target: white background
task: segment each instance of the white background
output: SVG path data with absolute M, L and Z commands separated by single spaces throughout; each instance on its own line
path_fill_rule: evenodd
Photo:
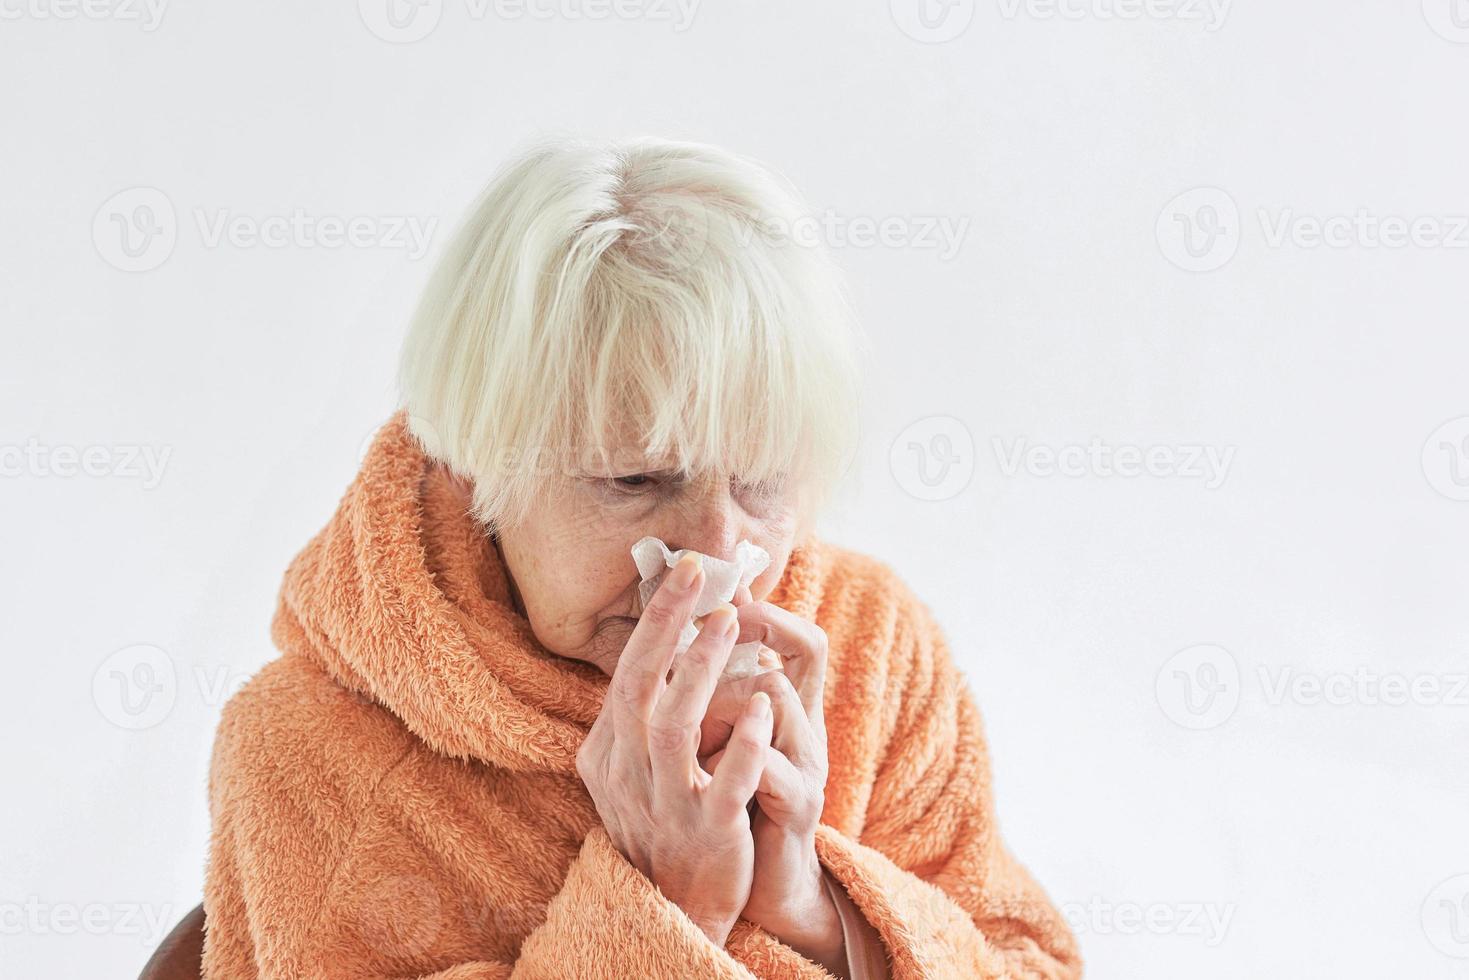
M 1003 832 L 1077 928 L 1091 977 L 1469 977 L 1469 861 L 1465 594 L 1469 589 L 1469 337 L 1466 333 L 1469 2 L 1243 1 L 1212 9 L 1194 0 L 934 1 L 927 29 L 910 3 L 708 3 L 683 14 L 631 0 L 623 18 L 573 3 L 546 17 L 433 0 L 396 31 L 381 1 L 171 3 L 155 14 L 123 0 L 0 0 L 0 269 L 4 706 L 0 974 L 17 977 L 132 976 L 171 923 L 200 899 L 207 845 L 206 764 L 222 700 L 274 654 L 266 630 L 281 572 L 332 511 L 370 434 L 393 407 L 392 369 L 407 315 L 451 226 L 496 165 L 534 134 L 662 135 L 711 141 L 765 161 L 804 188 L 851 280 L 871 347 L 862 465 L 825 529 L 830 538 L 888 560 L 936 611 L 985 711 Z M 300 212 L 307 227 L 365 216 L 372 242 L 329 248 L 302 231 L 279 246 L 210 237 L 222 218 L 238 230 Z M 1093 443 L 1106 453 L 1154 448 L 1158 473 L 1124 476 L 1084 455 L 1066 476 L 1025 451 Z M 435 225 L 425 258 L 390 234 L 394 216 Z M 1229 456 L 1220 480 L 1192 474 L 1190 446 Z M 965 230 L 953 255 L 923 232 L 934 221 Z M 1312 244 L 1310 222 L 1341 216 L 1336 245 Z M 1416 220 L 1418 242 L 1382 244 L 1395 220 Z M 94 475 L 69 474 L 66 451 L 90 448 Z M 1389 674 L 1419 688 L 1406 702 L 1373 680 Z M 888 244 L 865 243 L 859 228 L 887 218 Z M 169 454 L 152 478 L 129 448 Z

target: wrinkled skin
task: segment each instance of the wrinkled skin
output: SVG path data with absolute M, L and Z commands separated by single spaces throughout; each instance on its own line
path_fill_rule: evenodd
M 500 530 L 494 542 L 510 574 L 514 597 L 541 644 L 553 653 L 594 664 L 611 678 L 605 704 L 578 757 L 578 769 L 617 848 L 721 946 L 741 915 L 840 976 L 846 970 L 840 921 L 823 885 L 813 839 L 824 801 L 827 761 L 822 695 L 826 665 L 826 636 L 820 628 L 764 600 L 784 573 L 797 523 L 793 498 L 780 485 L 749 485 L 732 476 L 689 480 L 645 460 L 632 472 L 587 472 L 543 495 L 526 519 Z M 724 608 L 703 619 L 699 639 L 680 657 L 670 683 L 674 644 L 702 583 L 701 569 L 685 593 L 678 590 L 671 570 L 641 617 L 637 616 L 638 575 L 630 556 L 632 544 L 646 535 L 659 536 L 672 550 L 687 549 L 729 560 L 738 541 L 748 539 L 771 554 L 771 565 Z M 758 639 L 777 654 L 780 668 L 738 681 L 719 680 L 732 645 Z M 721 636 L 726 619 L 738 627 Z M 458 481 L 467 502 L 470 487 Z

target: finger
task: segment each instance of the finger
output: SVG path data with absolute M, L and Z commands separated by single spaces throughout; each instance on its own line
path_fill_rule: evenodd
M 615 723 L 617 732 L 639 737 L 664 687 L 682 629 L 689 620 L 703 581 L 702 561 L 696 552 L 683 556 L 665 576 L 641 615 L 619 658 L 608 687 L 608 697 L 614 698 Z
M 711 755 L 726 743 L 743 708 L 755 691 L 763 691 L 771 698 L 774 715 L 773 745 L 802 765 L 824 758 L 824 732 L 812 722 L 791 681 L 781 671 L 775 670 L 737 678 L 721 678 L 700 724 L 700 751 Z
M 800 768 L 817 762 L 817 734 L 795 687 L 786 675 L 779 671 L 770 671 L 755 677 L 756 683 L 771 698 L 774 711 L 774 723 L 772 745 Z
M 614 731 L 608 704 L 604 705 L 577 754 L 577 770 L 595 796 L 625 789 L 631 785 L 646 785 L 650 779 L 648 754 L 645 744 L 630 737 L 620 736 Z
M 700 724 L 701 731 L 700 752 L 707 754 L 719 749 L 727 742 L 735 724 L 748 704 L 750 697 L 758 690 L 764 690 L 771 695 L 772 689 L 760 679 L 766 671 L 759 674 L 735 677 L 721 676 Z
M 611 765 L 610 752 L 610 727 L 607 712 L 604 707 L 576 755 L 576 770 L 586 787 L 600 818 L 614 841 L 621 839 L 621 826 L 616 811 L 607 795 Z
M 672 680 L 661 695 L 648 724 L 647 742 L 655 789 L 666 798 L 674 798 L 679 791 L 686 792 L 693 786 L 700 727 L 720 675 L 728 660 L 738 622 L 733 606 L 724 605 L 711 612 L 705 619 L 699 635 L 680 658 Z
M 701 723 L 700 752 L 707 754 L 719 749 L 727 742 L 735 724 L 748 705 L 749 699 L 757 689 L 750 677 L 731 678 L 723 676 L 719 679 Z
M 738 721 L 706 791 L 706 819 L 716 826 L 728 826 L 748 817 L 745 807 L 758 787 L 772 733 L 773 717 L 769 697 L 759 691 L 752 698 Z
M 765 763 L 756 792 L 756 799 L 763 811 L 783 824 L 786 818 L 815 808 L 811 782 L 793 762 L 776 749 L 772 748 L 766 752 Z
M 823 724 L 823 701 L 828 648 L 826 632 L 816 625 L 770 602 L 752 602 L 739 607 L 741 629 L 737 642 L 756 640 L 775 651 L 781 660 L 782 668 L 795 687 L 808 715 L 814 723 Z

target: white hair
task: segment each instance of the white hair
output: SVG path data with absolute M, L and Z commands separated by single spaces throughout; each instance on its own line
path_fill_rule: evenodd
M 490 183 L 441 257 L 422 298 L 403 347 L 398 383 L 413 432 L 430 454 L 473 482 L 473 514 L 494 530 L 524 517 L 548 479 L 573 476 L 589 457 L 631 433 L 644 451 L 686 475 L 727 473 L 755 484 L 781 480 L 798 495 L 801 529 L 807 531 L 849 463 L 857 440 L 859 341 L 842 277 L 823 247 L 785 234 L 809 216 L 800 198 L 786 181 L 752 161 L 708 145 L 649 138 L 598 143 L 558 137 L 540 141 L 511 161 Z

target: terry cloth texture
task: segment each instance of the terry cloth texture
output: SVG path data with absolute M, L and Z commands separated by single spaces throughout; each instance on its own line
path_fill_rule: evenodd
M 575 769 L 575 753 L 600 709 L 608 679 L 593 666 L 547 653 L 514 607 L 499 553 L 410 434 L 401 411 L 381 429 L 333 517 L 289 565 L 271 626 L 280 654 L 227 703 L 217 732 L 209 778 L 212 835 L 206 886 L 205 976 L 211 978 L 683 978 L 823 978 L 829 973 L 743 918 L 721 949 L 614 848 Z M 1077 946 L 1062 917 L 998 836 L 979 714 L 929 611 L 883 562 L 814 539 L 796 548 L 769 600 L 821 625 L 830 639 L 826 702 L 830 772 L 817 848 L 823 865 L 882 940 L 892 978 L 1073 978 L 1081 975 Z

